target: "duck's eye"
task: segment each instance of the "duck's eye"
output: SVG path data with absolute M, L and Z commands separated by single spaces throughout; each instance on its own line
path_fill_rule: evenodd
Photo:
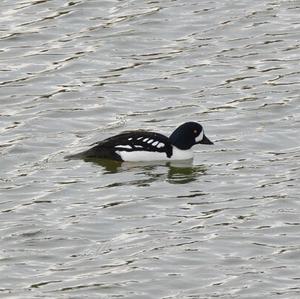
M 198 132 L 199 131 L 195 130 L 193 131 L 196 136 L 198 133 Z

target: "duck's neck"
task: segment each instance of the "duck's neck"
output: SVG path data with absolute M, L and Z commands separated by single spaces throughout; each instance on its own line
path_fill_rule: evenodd
M 171 140 L 172 145 L 176 146 L 179 149 L 183 150 L 187 150 L 191 149 L 191 148 L 194 144 L 195 143 L 190 143 L 184 138 L 178 138 L 178 136 L 174 135 L 174 132 L 169 138 L 170 142 Z

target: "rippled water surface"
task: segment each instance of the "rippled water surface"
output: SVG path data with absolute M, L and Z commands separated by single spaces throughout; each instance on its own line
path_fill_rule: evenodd
M 1 0 L 0 5 L 0 151 L 1 158 L 0 179 L 0 272 L 0 298 L 154 298 L 175 299 L 194 298 L 300 298 L 300 206 L 299 202 L 300 152 L 299 142 L 300 120 L 300 48 L 300 1 L 206 1 L 76 0 L 72 1 L 52 0 Z M 201 122 L 215 146 L 197 146 L 193 163 L 165 164 L 98 163 L 64 159 L 65 155 L 85 149 L 92 143 L 125 130 L 146 129 L 168 134 L 179 124 L 191 120 Z

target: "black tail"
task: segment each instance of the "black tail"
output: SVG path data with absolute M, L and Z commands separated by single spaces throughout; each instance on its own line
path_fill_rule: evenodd
M 85 157 L 84 153 L 86 152 L 81 152 L 76 154 L 70 155 L 68 155 L 63 158 L 67 160 L 77 159 L 81 159 L 85 158 Z

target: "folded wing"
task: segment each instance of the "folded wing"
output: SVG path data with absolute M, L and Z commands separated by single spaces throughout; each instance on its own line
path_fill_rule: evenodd
M 130 132 L 125 132 L 120 134 L 104 140 L 98 143 L 94 148 L 100 148 L 104 149 L 104 148 L 116 151 L 129 151 L 127 152 L 136 151 L 162 152 L 161 153 L 165 152 L 167 157 L 172 157 L 172 146 L 169 140 L 169 138 L 161 134 L 153 132 L 141 131 L 132 131 Z

